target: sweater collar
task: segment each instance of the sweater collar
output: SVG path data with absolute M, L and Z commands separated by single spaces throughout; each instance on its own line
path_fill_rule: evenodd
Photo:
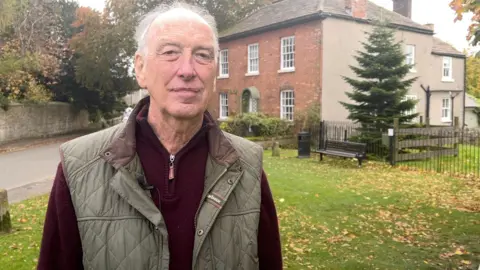
M 140 101 L 135 107 L 131 113 L 127 121 L 120 128 L 121 130 L 119 134 L 102 153 L 101 156 L 108 162 L 117 169 L 125 166 L 133 160 L 136 154 L 136 137 L 137 121 L 143 117 L 148 110 L 150 99 L 149 95 Z M 226 166 L 234 164 L 239 158 L 238 154 L 235 150 L 231 143 L 226 137 L 208 111 L 204 112 L 204 125 L 208 127 L 207 133 L 209 146 L 209 153 L 215 161 Z

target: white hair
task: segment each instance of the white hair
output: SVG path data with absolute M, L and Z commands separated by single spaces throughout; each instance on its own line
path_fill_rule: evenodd
M 218 33 L 215 19 L 208 11 L 201 7 L 181 2 L 175 2 L 171 4 L 162 4 L 157 7 L 143 16 L 136 27 L 135 38 L 137 45 L 137 52 L 143 55 L 147 53 L 147 42 L 149 30 L 152 24 L 162 19 L 166 19 L 183 17 L 196 20 L 204 23 L 208 25 L 213 33 L 214 55 L 217 61 L 219 48 Z

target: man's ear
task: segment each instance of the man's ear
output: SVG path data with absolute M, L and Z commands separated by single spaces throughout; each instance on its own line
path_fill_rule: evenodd
M 145 75 L 145 58 L 141 54 L 137 53 L 135 55 L 134 65 L 136 78 L 138 85 L 142 88 L 146 88 Z

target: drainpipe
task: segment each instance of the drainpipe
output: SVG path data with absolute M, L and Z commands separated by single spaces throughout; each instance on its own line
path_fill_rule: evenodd
M 428 87 L 426 89 L 422 84 L 421 87 L 425 93 L 426 95 L 425 118 L 425 122 L 427 125 L 428 127 L 430 124 L 430 105 L 431 93 L 430 86 L 426 86 Z
M 452 127 L 456 124 L 454 122 L 455 115 L 454 110 L 455 109 L 454 104 L 455 97 L 459 95 L 461 92 L 454 94 L 453 94 L 451 90 L 449 93 L 451 102 L 451 125 Z
M 455 116 L 454 111 L 455 107 L 454 106 L 454 101 L 456 96 L 451 93 L 453 92 L 449 92 L 451 101 L 450 100 L 451 106 L 451 117 L 450 115 L 451 123 L 452 128 L 454 125 L 454 114 Z

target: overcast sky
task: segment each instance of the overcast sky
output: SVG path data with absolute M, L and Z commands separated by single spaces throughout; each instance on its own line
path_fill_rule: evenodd
M 433 23 L 435 27 L 436 36 L 445 41 L 451 44 L 461 51 L 471 48 L 466 39 L 468 27 L 471 21 L 471 14 L 466 15 L 462 21 L 458 21 L 454 23 L 455 12 L 449 8 L 449 4 L 451 0 L 413 0 L 412 19 L 420 24 Z M 103 9 L 104 1 L 100 0 L 76 0 L 83 6 L 89 6 L 100 11 Z M 373 2 L 390 10 L 392 10 L 392 0 L 370 0 Z

